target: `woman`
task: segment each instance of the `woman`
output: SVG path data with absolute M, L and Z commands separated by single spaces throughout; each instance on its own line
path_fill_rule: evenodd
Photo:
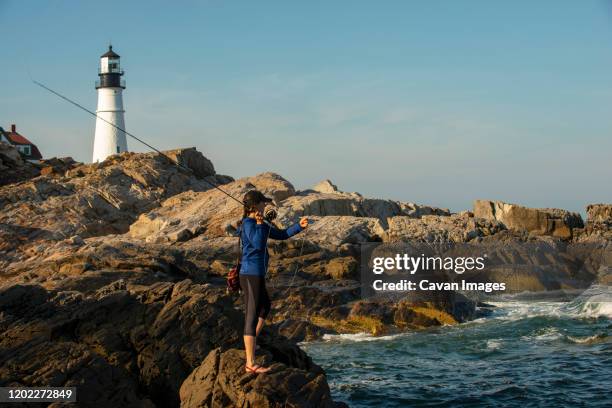
M 308 226 L 307 218 L 301 218 L 300 222 L 284 230 L 273 227 L 264 222 L 264 212 L 266 204 L 272 200 L 256 190 L 251 190 L 245 194 L 243 199 L 244 207 L 244 212 L 240 230 L 242 246 L 242 254 L 241 267 L 239 275 L 241 287 L 244 293 L 245 313 L 244 339 L 246 358 L 245 371 L 256 373 L 264 373 L 270 369 L 256 365 L 254 359 L 256 339 L 262 328 L 271 306 L 270 301 L 265 285 L 265 275 L 268 266 L 269 256 L 267 249 L 267 238 L 285 240 L 303 230 Z

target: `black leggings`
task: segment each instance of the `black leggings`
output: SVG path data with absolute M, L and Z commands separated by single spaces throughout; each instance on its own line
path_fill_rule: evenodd
M 244 275 L 240 274 L 240 281 L 241 287 L 244 293 L 245 313 L 244 335 L 251 336 L 255 336 L 259 317 L 265 319 L 270 312 L 271 304 L 268 293 L 265 286 L 265 277 L 254 275 Z

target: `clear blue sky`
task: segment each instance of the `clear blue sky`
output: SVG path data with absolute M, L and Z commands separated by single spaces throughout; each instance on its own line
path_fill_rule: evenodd
M 163 149 L 194 145 L 212 160 L 219 172 L 239 177 L 270 170 L 279 173 L 302 189 L 328 177 L 346 191 L 358 191 L 367 196 L 398 199 L 460 210 L 470 208 L 473 198 L 499 199 L 531 206 L 565 208 L 581 212 L 587 203 L 612 201 L 612 4 L 602 0 L 570 1 L 267 1 L 149 2 L 123 1 L 0 1 L 1 86 L 0 125 L 6 128 L 15 122 L 22 133 L 37 143 L 45 156 L 69 156 L 90 162 L 95 119 L 31 84 L 28 74 L 95 110 L 98 59 L 111 40 L 122 61 L 127 87 L 124 96 L 127 129 Z M 131 150 L 144 151 L 135 141 L 127 140 Z

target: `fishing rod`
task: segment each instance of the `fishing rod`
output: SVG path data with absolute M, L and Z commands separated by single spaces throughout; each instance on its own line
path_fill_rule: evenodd
M 136 140 L 164 157 L 172 163 L 188 171 L 192 172 L 193 170 L 183 165 L 179 162 L 173 159 L 158 149 L 124 129 L 98 115 L 94 112 L 54 90 L 50 88 L 38 81 L 32 79 L 33 83 L 73 105 L 95 117 L 103 121 Z M 215 184 L 205 179 L 202 179 L 205 183 L 221 192 L 230 198 L 244 206 L 243 202 Z
M 82 110 L 110 125 L 156 152 L 177 166 L 191 172 L 192 170 L 173 159 L 158 149 L 131 133 L 91 111 L 80 104 L 52 89 L 42 83 L 31 78 L 32 82 L 38 86 L 55 95 Z M 221 192 L 223 194 L 244 206 L 243 202 L 215 184 L 205 179 L 202 179 L 205 183 Z M 292 286 L 298 271 L 298 265 L 297 263 L 290 284 L 290 285 L 287 289 Z M 303 236 L 301 240 L 300 251 L 299 257 L 301 257 L 304 246 L 305 237 Z

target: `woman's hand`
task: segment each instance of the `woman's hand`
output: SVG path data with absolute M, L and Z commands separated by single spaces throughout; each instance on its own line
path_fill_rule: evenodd
M 257 211 L 255 215 L 255 219 L 257 224 L 263 224 L 264 222 L 264 216 L 261 211 Z
M 299 222 L 300 227 L 303 229 L 307 228 L 309 223 L 307 218 L 306 217 L 302 217 Z

